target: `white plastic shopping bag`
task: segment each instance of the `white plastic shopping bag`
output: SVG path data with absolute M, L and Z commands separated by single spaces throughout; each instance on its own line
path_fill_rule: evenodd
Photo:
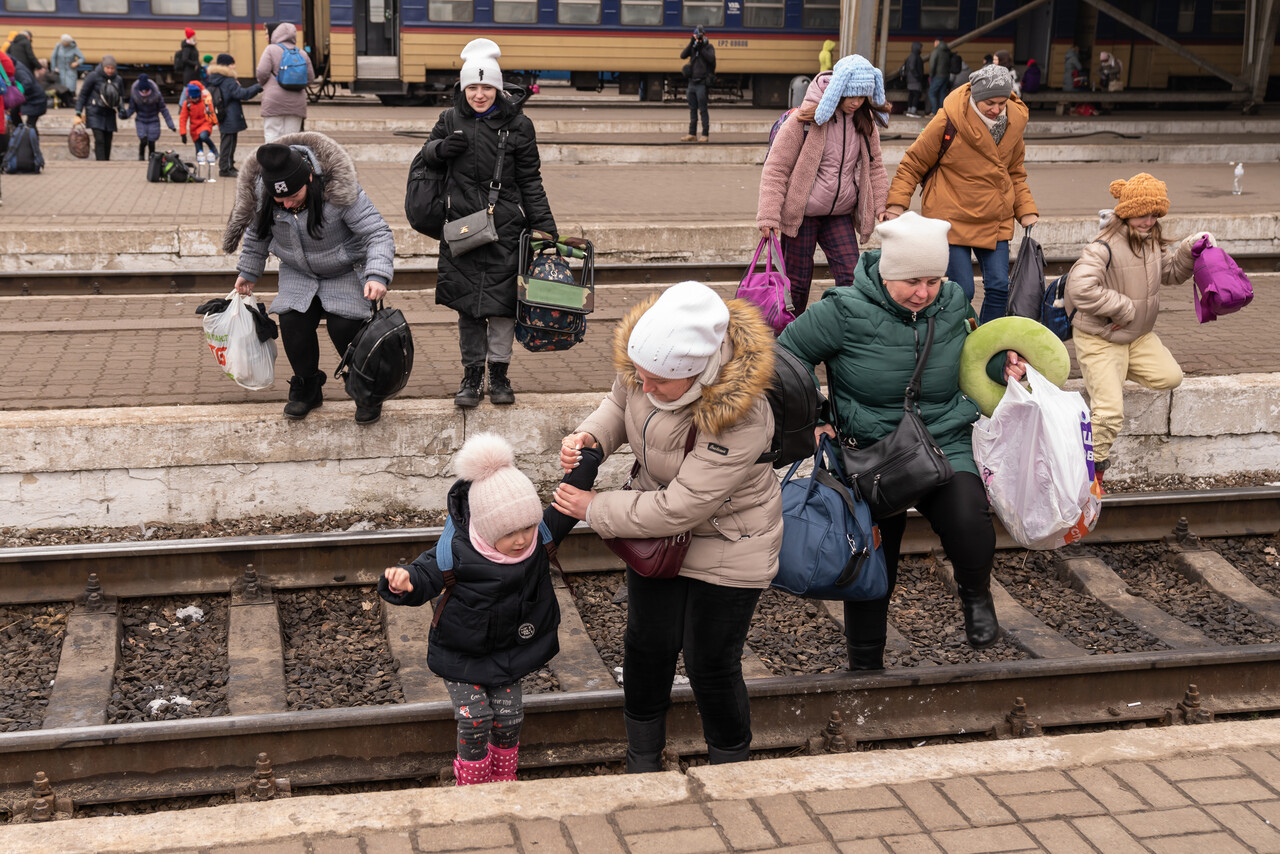
M 1030 393 L 1019 383 L 1011 383 L 990 418 L 980 417 L 973 430 L 973 454 L 994 510 L 1008 532 L 1019 544 L 1031 549 L 1052 549 L 1081 540 L 1097 524 L 1102 500 L 1094 478 L 1090 411 L 1079 393 L 1060 390 L 1028 364 L 1027 371 Z
M 206 342 L 226 375 L 244 388 L 257 390 L 269 387 L 274 380 L 274 363 L 277 354 L 274 340 L 259 341 L 253 317 L 253 297 L 232 292 L 228 295 L 229 305 L 224 311 L 205 314 L 203 322 Z

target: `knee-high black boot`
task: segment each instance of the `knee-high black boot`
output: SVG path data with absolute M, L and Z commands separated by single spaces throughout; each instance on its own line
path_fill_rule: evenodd
M 141 140 L 139 143 L 138 161 L 143 161 L 147 159 L 147 149 L 148 145 L 146 140 Z
M 957 589 L 964 617 L 966 637 L 970 645 L 976 649 L 989 647 L 997 641 L 1000 631 L 993 600 L 990 591 L 990 565 L 980 572 L 962 582 L 957 577 Z
M 654 772 L 662 770 L 662 752 L 666 744 L 665 715 L 653 721 L 639 721 L 624 713 L 624 723 L 627 734 L 628 744 L 626 758 L 626 773 Z
M 739 745 L 729 748 L 717 748 L 708 744 L 708 752 L 709 764 L 716 765 L 748 761 L 750 742 L 745 742 Z

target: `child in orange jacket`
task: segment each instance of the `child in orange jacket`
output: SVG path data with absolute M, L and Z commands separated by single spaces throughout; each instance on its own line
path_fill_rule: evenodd
M 217 126 L 217 118 L 211 95 L 197 80 L 187 85 L 186 95 L 179 112 L 179 132 L 185 144 L 189 133 L 195 144 L 197 164 L 216 162 L 218 151 L 211 138 L 212 129 Z M 202 152 L 206 145 L 211 153 L 207 156 Z

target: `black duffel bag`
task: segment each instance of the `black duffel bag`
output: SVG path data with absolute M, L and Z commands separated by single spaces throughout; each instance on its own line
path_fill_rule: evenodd
M 445 186 L 448 171 L 427 166 L 426 157 L 426 143 L 411 163 L 405 194 L 405 214 L 409 223 L 414 230 L 440 241 L 445 220 Z
M 371 318 L 362 326 L 349 346 L 334 374 L 335 378 L 342 377 L 346 391 L 359 407 L 374 407 L 400 392 L 406 385 L 412 369 L 414 349 L 409 326 L 400 310 L 385 308 L 381 300 L 375 303 Z

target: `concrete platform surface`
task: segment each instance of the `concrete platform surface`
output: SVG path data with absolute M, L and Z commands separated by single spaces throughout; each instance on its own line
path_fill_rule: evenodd
M 788 852 L 792 854 L 985 854 L 996 852 L 1140 854 L 1277 852 L 1280 844 L 1280 725 L 1267 720 L 933 746 L 689 768 L 688 772 L 539 780 L 456 788 L 411 789 L 367 794 L 300 797 L 266 803 L 0 827 L 0 847 L 29 854 L 127 854 L 198 851 L 204 854 L 401 854 L 416 852 L 509 852 L 519 854 L 694 854 L 698 852 Z

